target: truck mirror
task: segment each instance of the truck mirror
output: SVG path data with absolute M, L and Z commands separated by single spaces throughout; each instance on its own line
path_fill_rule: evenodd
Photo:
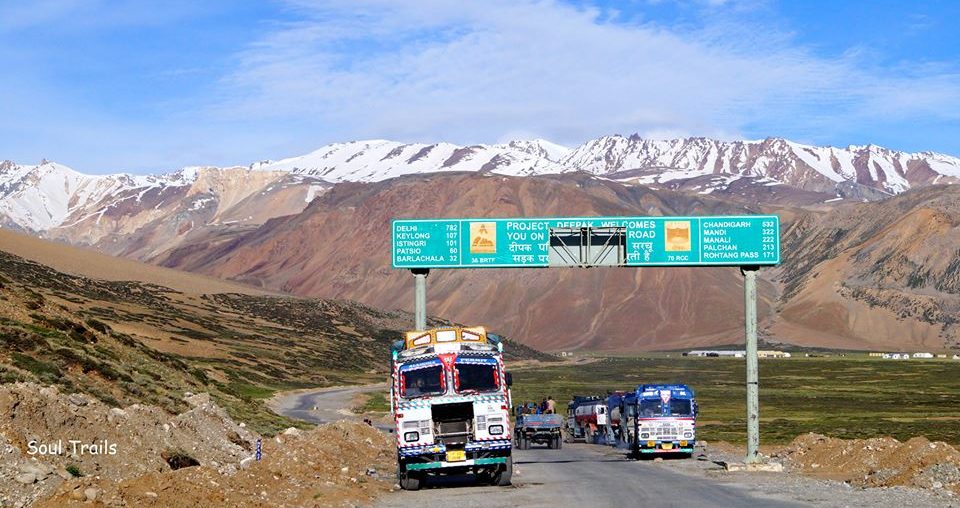
M 506 371 L 505 376 L 505 380 L 506 384 L 508 387 L 512 386 L 512 373 Z

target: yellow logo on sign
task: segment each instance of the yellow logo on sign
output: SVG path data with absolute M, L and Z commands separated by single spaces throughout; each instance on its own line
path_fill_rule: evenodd
M 492 254 L 496 253 L 496 223 L 492 222 L 474 222 L 470 224 L 470 254 Z
M 690 221 L 665 221 L 665 251 L 691 251 L 691 246 Z

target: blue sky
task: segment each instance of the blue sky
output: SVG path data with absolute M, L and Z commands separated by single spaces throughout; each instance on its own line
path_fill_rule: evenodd
M 0 158 L 30 164 L 47 157 L 87 173 L 168 171 L 189 164 L 242 164 L 303 154 L 331 142 L 376 138 L 426 142 L 491 143 L 517 138 L 540 137 L 571 146 L 591 138 L 614 133 L 662 137 L 696 135 L 736 140 L 780 136 L 807 143 L 840 146 L 871 143 L 909 151 L 933 150 L 960 156 L 960 32 L 953 27 L 960 16 L 960 2 L 697 0 L 556 1 L 494 0 L 467 2 L 428 0 L 149 1 L 40 0 L 0 3 L 0 113 Z

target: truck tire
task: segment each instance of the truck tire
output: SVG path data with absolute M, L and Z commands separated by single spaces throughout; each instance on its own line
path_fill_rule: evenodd
M 493 476 L 493 483 L 494 485 L 503 487 L 511 485 L 511 481 L 513 469 L 512 460 L 512 456 L 508 456 L 507 461 L 503 469 L 499 469 Z
M 553 437 L 552 437 L 547 441 L 548 449 L 555 449 L 556 447 L 556 439 Z
M 556 444 L 555 448 L 557 449 L 561 449 L 562 447 L 563 439 L 562 441 L 561 436 L 555 436 Z
M 415 491 L 420 489 L 422 482 L 422 477 L 417 473 L 412 473 L 408 471 L 402 471 L 403 466 L 401 465 L 398 471 L 398 478 L 401 489 L 409 491 Z

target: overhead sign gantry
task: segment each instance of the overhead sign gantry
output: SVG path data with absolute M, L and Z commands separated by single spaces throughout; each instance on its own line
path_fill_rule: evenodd
M 777 215 L 751 215 L 747 216 L 521 218 L 431 219 L 395 219 L 392 224 L 392 267 L 402 269 L 410 269 L 416 277 L 415 293 L 416 329 L 423 330 L 426 322 L 426 278 L 431 268 L 524 268 L 618 266 L 622 267 L 717 266 L 739 267 L 744 276 L 745 322 L 747 377 L 747 462 L 758 461 L 759 425 L 756 297 L 756 271 L 762 266 L 780 264 L 780 221 Z
M 503 219 L 396 219 L 392 225 L 393 250 L 392 263 L 394 268 L 450 268 L 584 266 L 706 266 L 775 265 L 780 263 L 779 217 L 774 215 L 759 216 L 513 218 Z

